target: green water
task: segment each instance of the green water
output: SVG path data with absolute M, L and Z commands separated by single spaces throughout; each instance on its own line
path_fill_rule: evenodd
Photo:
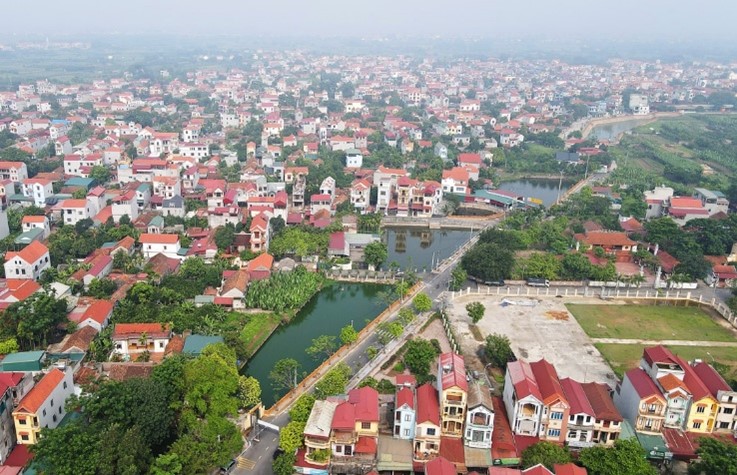
M 283 358 L 293 358 L 301 363 L 303 372 L 310 373 L 323 361 L 311 358 L 305 351 L 311 344 L 312 339 L 322 335 L 334 335 L 339 344 L 339 335 L 341 328 L 353 322 L 354 327 L 360 331 L 366 324 L 367 319 L 372 320 L 388 306 L 378 296 L 385 286 L 373 284 L 352 284 L 337 282 L 324 288 L 301 309 L 289 325 L 278 329 L 249 361 L 243 369 L 243 373 L 258 378 L 262 389 L 262 400 L 267 408 L 286 392 L 284 391 L 275 392 L 268 377 L 269 373 L 277 361 Z
M 461 246 L 469 240 L 472 235 L 472 230 L 464 230 L 446 229 L 432 230 L 425 228 L 412 228 L 393 227 L 385 229 L 382 238 L 387 247 L 388 253 L 387 259 L 383 266 L 386 269 L 391 262 L 397 262 L 402 269 L 414 268 L 419 271 L 431 269 L 433 260 L 437 261 L 442 260 L 450 256 Z

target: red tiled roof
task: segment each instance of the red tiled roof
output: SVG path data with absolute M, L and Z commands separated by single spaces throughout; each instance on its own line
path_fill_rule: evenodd
M 528 396 L 532 396 L 541 401 L 543 398 L 532 371 L 529 363 L 520 360 L 508 363 L 507 369 L 518 399 L 521 399 Z
M 457 471 L 455 465 L 444 457 L 440 456 L 424 464 L 426 466 L 424 471 L 425 475 L 457 475 Z M 441 451 L 443 447 L 443 444 L 441 444 Z M 459 441 L 461 439 L 456 439 Z
M 36 413 L 44 402 L 45 402 L 55 389 L 64 379 L 64 372 L 58 369 L 54 368 L 43 376 L 43 377 L 23 398 L 19 403 L 15 412 Z
M 666 443 L 669 452 L 671 452 L 675 458 L 683 460 L 689 460 L 697 458 L 696 449 L 686 433 L 679 429 L 667 428 L 663 428 L 661 432 Z
M 353 430 L 355 427 L 355 406 L 346 401 L 340 404 L 336 407 L 331 425 L 331 429 L 344 430 Z
M 670 200 L 670 208 L 684 208 L 699 209 L 703 209 L 703 205 L 700 199 L 687 197 L 672 197 Z
M 156 234 L 142 233 L 139 238 L 139 242 L 143 244 L 176 244 L 179 240 L 179 236 L 175 234 Z
M 48 248 L 43 244 L 38 241 L 34 241 L 18 252 L 6 252 L 5 258 L 6 262 L 17 256 L 29 264 L 32 264 L 37 261 L 47 253 L 48 253 Z
M 587 475 L 587 471 L 585 467 L 580 467 L 572 463 L 565 464 L 554 464 L 555 475 Z
M 714 265 L 713 270 L 714 274 L 720 279 L 733 279 L 737 278 L 737 268 L 733 265 Z
M 343 251 L 345 247 L 345 232 L 335 232 L 330 234 L 329 241 L 329 249 L 335 251 Z
M 396 392 L 396 406 L 397 408 L 401 407 L 405 405 L 410 408 L 414 409 L 414 395 L 411 389 L 405 387 Z
M 667 348 L 661 345 L 656 346 L 643 349 L 643 359 L 651 366 L 655 363 L 667 364 L 669 365 L 673 364 L 678 365 L 680 364 L 675 355 Z
M 560 381 L 562 389 L 563 387 L 564 394 L 570 405 L 570 414 L 586 414 L 591 416 L 595 416 L 595 412 L 589 402 L 586 394 L 584 391 L 581 383 L 570 378 L 565 378 Z
M 542 464 L 539 464 L 522 471 L 522 475 L 553 475 L 553 473 Z
M 272 268 L 274 259 L 273 256 L 267 253 L 263 253 L 248 262 L 248 266 L 247 268 L 249 272 L 266 269 L 266 270 L 270 270 Z
M 480 155 L 476 153 L 460 153 L 458 156 L 458 163 L 465 163 L 481 165 L 482 161 Z
M 348 394 L 349 402 L 355 406 L 355 420 L 361 422 L 379 422 L 378 392 L 372 388 L 367 386 L 365 387 L 351 390 Z
M 690 365 L 686 361 L 679 357 L 676 357 L 685 372 L 684 378 L 684 382 L 693 396 L 693 401 L 694 403 L 702 399 L 709 397 L 713 397 L 705 384 L 701 380 L 698 375 Z
M 103 324 L 106 318 L 110 316 L 113 310 L 113 304 L 107 300 L 95 300 L 86 308 L 80 320 L 83 321 L 87 319 L 91 319 L 101 325 Z
M 581 241 L 589 245 L 606 247 L 611 246 L 632 246 L 637 243 L 630 239 L 625 233 L 621 232 L 593 231 L 592 232 L 588 232 L 584 235 L 577 235 L 577 238 Z
M 720 374 L 710 365 L 700 361 L 693 366 L 693 370 L 700 379 L 709 390 L 712 395 L 716 397 L 718 391 L 731 391 L 731 387 L 726 382 Z
M 115 326 L 112 336 L 114 338 L 126 338 L 135 335 L 139 335 L 145 333 L 150 337 L 167 337 L 170 333 L 169 328 L 165 325 L 158 323 L 117 323 Z
M 608 421 L 623 421 L 622 417 L 614 404 L 610 395 L 610 389 L 606 384 L 600 383 L 590 382 L 588 383 L 582 383 L 581 385 L 594 412 L 596 419 Z
M 363 454 L 377 454 L 377 442 L 375 438 L 362 436 L 360 437 L 355 445 L 355 452 Z
M 533 373 L 543 399 L 544 404 L 548 405 L 557 400 L 566 402 L 566 398 L 562 388 L 556 371 L 553 365 L 544 359 L 529 364 Z
M 417 388 L 417 404 L 416 419 L 417 423 L 430 422 L 439 426 L 439 403 L 437 391 L 431 384 L 427 383 Z
M 445 353 L 440 355 L 439 364 L 442 370 L 441 387 L 443 390 L 454 387 L 458 387 L 464 391 L 468 391 L 468 386 L 466 378 L 465 364 L 462 356 L 454 353 Z
M 642 368 L 635 368 L 625 373 L 625 378 L 628 379 L 641 399 L 648 398 L 654 396 L 664 401 L 662 394 L 655 384 Z

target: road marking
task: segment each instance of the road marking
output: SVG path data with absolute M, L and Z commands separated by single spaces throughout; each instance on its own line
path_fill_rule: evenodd
M 237 460 L 237 464 L 238 468 L 240 468 L 244 469 L 251 470 L 256 466 L 256 462 L 254 461 L 241 456 L 240 456 L 235 460 Z

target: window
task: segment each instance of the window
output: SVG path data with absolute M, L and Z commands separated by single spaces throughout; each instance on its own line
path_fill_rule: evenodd
M 730 423 L 728 422 L 720 422 L 719 425 L 719 429 L 729 429 Z
M 22 435 L 21 433 L 21 439 L 24 441 L 28 441 L 29 439 L 29 435 L 27 433 L 23 433 Z
M 362 422 L 361 424 L 361 428 L 364 429 L 370 429 L 371 427 L 371 423 L 369 422 Z
M 163 342 L 159 342 L 159 348 L 164 348 L 164 344 Z
M 706 408 L 702 405 L 698 405 L 700 406 L 697 406 L 697 413 L 704 413 Z
M 570 439 L 575 439 L 577 435 L 577 431 L 573 430 L 569 430 L 571 431 L 568 431 L 567 438 Z
M 701 423 L 699 422 L 694 422 L 692 428 L 695 429 L 700 429 L 701 425 Z
M 727 407 L 723 408 L 722 409 L 723 414 L 732 414 L 733 412 L 733 408 L 725 408 Z
M 50 403 L 51 407 L 55 406 L 54 405 L 54 403 L 53 398 Z
M 559 437 L 560 435 L 560 430 L 558 429 L 549 429 L 548 432 L 548 436 L 551 437 Z
M 338 453 L 342 453 L 342 445 L 336 445 L 335 448 L 335 452 Z
M 409 437 L 410 435 L 410 430 L 408 429 L 404 429 L 403 434 L 405 437 Z
M 550 417 L 551 419 L 556 420 L 562 420 L 563 418 L 563 413 L 561 412 L 557 412 L 551 412 Z
M 404 420 L 408 422 L 412 420 L 411 414 L 407 414 L 404 416 Z
M 63 388 L 66 389 L 67 387 L 67 383 L 65 380 L 63 383 Z
M 46 411 L 44 408 L 42 412 L 43 416 L 46 416 Z
M 431 436 L 437 435 L 436 434 L 436 429 L 434 428 L 427 428 L 426 433 L 426 435 Z

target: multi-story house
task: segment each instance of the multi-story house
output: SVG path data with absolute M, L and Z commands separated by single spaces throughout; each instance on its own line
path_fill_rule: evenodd
M 727 214 L 729 210 L 729 200 L 725 197 L 723 193 L 702 188 L 694 188 L 694 197 L 701 200 L 703 206 L 708 212 L 709 216 L 713 216 L 714 214 L 721 213 Z
M 331 451 L 331 427 L 335 412 L 339 403 L 335 401 L 317 400 L 314 404 L 304 430 L 305 458 L 311 463 L 317 465 L 328 465 Z
M 335 410 L 331 426 L 331 435 L 330 439 L 332 464 L 336 463 L 369 460 L 375 458 L 377 446 L 379 418 L 378 393 L 374 388 L 364 387 L 349 391 L 347 400 L 339 404 Z
M 179 147 L 179 137 L 177 133 L 168 133 L 158 132 L 153 134 L 150 144 L 151 155 L 157 156 L 162 154 L 167 154 L 172 152 Z
M 0 374 L 0 464 L 5 464 L 8 456 L 16 443 L 16 433 L 12 414 L 21 398 L 32 388 L 34 383 L 31 373 L 15 372 L 4 372 Z
M 503 399 L 512 431 L 517 435 L 538 436 L 540 432 L 540 419 L 543 409 L 542 396 L 529 363 L 520 360 L 508 363 L 503 394 Z M 560 437 L 560 429 L 550 429 L 552 432 L 546 436 L 555 437 Z
M 687 417 L 686 430 L 693 432 L 706 433 L 711 433 L 715 427 L 715 423 L 719 410 L 719 403 L 716 397 L 712 395 L 709 389 L 701 380 L 698 375 L 690 365 L 680 357 L 675 357 L 685 371 L 684 382 L 692 396 L 692 400 Z
M 730 432 L 737 436 L 737 391 L 731 388 L 717 371 L 712 366 L 698 360 L 691 363 L 691 365 L 695 373 L 707 388 L 712 396 L 718 401 L 719 407 L 715 420 L 714 429 L 715 432 Z
M 640 367 L 645 370 L 661 391 L 667 403 L 664 425 L 666 427 L 683 429 L 687 421 L 688 412 L 692 399 L 692 395 L 683 380 L 685 376 L 685 370 L 674 354 L 663 345 L 643 349 L 643 356 L 640 362 Z
M 10 180 L 17 183 L 23 182 L 24 180 L 28 179 L 28 173 L 26 164 L 23 162 L 0 161 L 0 180 Z
M 313 194 L 310 198 L 310 212 L 313 216 L 322 211 L 326 211 L 332 215 L 332 203 L 333 199 L 331 195 L 327 194 Z
M 319 188 L 319 194 L 330 195 L 332 201 L 335 197 L 336 183 L 334 178 L 327 176 L 322 182 Z
M 468 385 L 463 357 L 455 353 L 446 353 L 439 355 L 437 385 L 441 409 L 441 435 L 460 438 L 464 435 L 463 428 L 466 415 L 468 389 Z
M 112 216 L 115 223 L 119 223 L 122 216 L 127 216 L 133 222 L 138 218 L 139 212 L 139 208 L 135 189 L 130 189 L 112 199 Z
M 5 255 L 4 269 L 6 278 L 38 280 L 46 269 L 51 267 L 49 251 L 45 245 L 38 241 L 33 241 L 21 250 L 17 252 L 7 251 Z
M 642 368 L 635 368 L 626 373 L 622 382 L 618 385 L 614 395 L 614 403 L 621 414 L 632 426 L 636 431 L 653 434 L 659 433 L 664 425 L 667 402 L 653 381 Z
M 50 224 L 48 218 L 45 216 L 40 216 L 28 215 L 23 217 L 21 224 L 22 224 L 22 230 L 24 233 L 29 231 L 33 229 L 42 229 L 42 239 L 46 239 L 50 234 Z
M 94 216 L 91 203 L 86 199 L 67 199 L 61 201 L 55 208 L 61 212 L 61 221 L 66 225 L 75 225 L 76 223 L 85 219 L 90 219 Z
M 236 206 L 226 206 L 222 207 L 219 207 L 208 210 L 207 218 L 208 220 L 208 226 L 212 229 L 230 224 L 236 226 L 242 219 L 241 209 Z
M 564 441 L 567 435 L 567 426 L 570 407 L 560 383 L 556 370 L 548 361 L 543 359 L 529 364 L 542 397 L 543 408 L 540 417 L 539 437 L 543 440 Z
M 402 387 L 395 393 L 395 404 L 393 428 L 393 436 L 400 439 L 413 439 L 415 434 L 415 422 L 416 416 L 414 394 L 413 388 L 408 387 Z
M 416 417 L 415 434 L 413 442 L 413 459 L 419 461 L 427 461 L 437 456 L 440 449 L 441 434 L 440 419 L 440 408 L 437 389 L 430 384 L 426 383 L 418 388 L 416 393 L 417 409 Z
M 361 214 L 365 213 L 370 203 L 370 197 L 371 185 L 366 179 L 358 179 L 353 181 L 350 191 L 350 203 Z
M 441 184 L 443 193 L 450 193 L 464 195 L 468 192 L 469 173 L 465 168 L 457 167 L 451 168 L 453 169 L 443 171 Z
M 30 179 L 26 179 L 22 182 L 23 188 L 23 195 L 33 200 L 34 205 L 42 208 L 46 206 L 46 200 L 53 195 L 53 183 L 51 180 L 39 178 L 34 178 Z
M 31 445 L 37 442 L 41 429 L 57 427 L 66 414 L 64 406 L 67 398 L 73 394 L 74 389 L 71 370 L 64 371 L 54 368 L 44 375 L 41 379 L 21 400 L 13 412 L 13 416 L 16 432 L 16 439 L 18 443 Z
M 395 169 L 379 166 L 373 176 L 373 183 L 377 188 L 377 211 L 386 213 L 393 199 L 393 192 L 396 186 L 398 178 L 407 175 L 406 171 L 402 169 Z
M 170 258 L 180 259 L 179 252 L 181 248 L 179 238 L 179 236 L 175 234 L 154 234 L 144 233 L 139 236 L 139 241 L 141 244 L 141 250 L 144 258 L 149 259 L 160 253 Z
M 66 155 L 63 162 L 65 175 L 74 176 L 85 177 L 89 176 L 89 173 L 92 167 L 103 165 L 103 158 L 101 154 L 90 154 L 85 156 L 74 154 L 72 155 Z
M 249 230 L 251 234 L 250 244 L 251 252 L 258 253 L 267 251 L 270 237 L 269 228 L 269 219 L 268 215 L 261 213 L 253 218 Z
M 468 404 L 465 427 L 464 444 L 469 447 L 475 448 L 490 449 L 492 445 L 492 435 L 494 427 L 494 412 L 493 403 L 488 386 L 481 385 L 478 381 L 473 381 L 469 384 L 468 395 Z
M 593 445 L 593 438 L 596 420 L 596 415 L 594 410 L 590 403 L 581 383 L 569 378 L 565 378 L 559 381 L 570 407 L 565 441 L 571 448 L 585 448 Z
M 147 351 L 150 353 L 164 353 L 167 346 L 172 335 L 171 331 L 167 325 L 156 323 L 119 323 L 115 325 L 111 338 L 113 346 L 113 353 L 129 358 L 135 357 Z
M 612 400 L 609 386 L 601 383 L 590 382 L 581 384 L 590 405 L 594 412 L 595 417 L 594 428 L 592 438 L 592 443 L 610 446 L 620 437 L 623 419 Z
M 164 199 L 169 199 L 175 196 L 181 196 L 182 192 L 181 181 L 179 177 L 155 176 L 152 182 L 154 195 L 162 197 Z

